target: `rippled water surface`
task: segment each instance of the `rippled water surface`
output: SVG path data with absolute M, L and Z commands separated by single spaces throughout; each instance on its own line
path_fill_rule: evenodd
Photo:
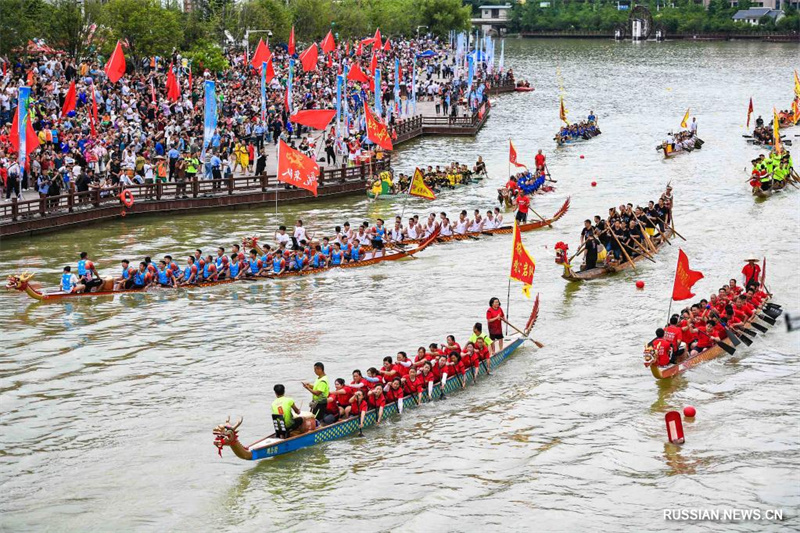
M 706 276 L 695 288 L 704 296 L 739 271 L 747 254 L 768 255 L 768 280 L 779 304 L 800 311 L 798 280 L 800 191 L 790 190 L 761 204 L 750 197 L 744 169 L 759 151 L 742 140 L 748 98 L 763 115 L 791 103 L 793 68 L 800 67 L 797 45 L 750 43 L 615 43 L 599 41 L 508 41 L 507 63 L 536 86 L 536 92 L 500 96 L 485 129 L 474 139 L 427 138 L 403 148 L 396 156 L 398 169 L 485 157 L 493 179 L 477 186 L 443 194 L 431 204 L 409 200 L 405 213 L 490 207 L 507 170 L 507 139 L 512 138 L 524 162 L 544 147 L 558 190 L 534 201 L 536 211 L 550 216 L 570 194 L 573 208 L 554 228 L 523 235 L 537 262 L 535 289 L 541 293 L 542 312 L 534 333 L 547 347 L 521 350 L 491 378 L 445 402 L 427 405 L 366 433 L 366 439 L 349 438 L 262 463 L 243 463 L 227 451 L 218 458 L 210 430 L 229 414 L 243 415 L 242 438 L 249 443 L 268 432 L 272 385 L 285 382 L 291 396 L 309 405 L 299 381 L 313 378 L 312 363 L 324 360 L 332 378 L 377 365 L 382 357 L 443 340 L 450 332 L 463 340 L 492 296 L 506 297 L 510 235 L 432 247 L 416 259 L 298 279 L 171 293 L 135 294 L 42 305 L 17 293 L 0 294 L 0 404 L 0 529 L 51 531 L 201 531 L 368 530 L 447 531 L 508 529 L 661 531 L 663 508 L 782 508 L 785 521 L 679 524 L 691 530 L 738 531 L 797 529 L 800 503 L 799 343 L 781 322 L 751 346 L 658 384 L 641 364 L 641 347 L 666 316 L 678 245 Z M 336 224 L 399 213 L 402 203 L 369 204 L 359 198 L 249 211 L 211 212 L 181 217 L 134 218 L 63 233 L 1 243 L 2 274 L 31 269 L 46 286 L 56 284 L 63 264 L 74 264 L 81 249 L 89 251 L 104 273 L 116 273 L 119 259 L 215 248 L 302 217 L 313 230 L 326 231 Z M 654 200 L 670 180 L 675 188 L 677 228 L 685 237 L 633 272 L 579 285 L 567 285 L 553 261 L 553 244 L 564 239 L 575 249 L 583 220 L 621 203 Z M 571 119 L 596 111 L 604 134 L 591 141 L 555 151 L 551 139 L 558 126 L 558 69 L 561 73 Z M 698 118 L 703 150 L 665 162 L 653 147 L 678 124 L 687 106 Z M 664 412 L 696 405 L 697 420 L 686 424 L 687 443 L 679 448 L 665 443 Z M 508 310 L 512 321 L 523 322 L 531 306 L 514 285 Z M 636 291 L 634 280 L 644 280 L 645 291 Z

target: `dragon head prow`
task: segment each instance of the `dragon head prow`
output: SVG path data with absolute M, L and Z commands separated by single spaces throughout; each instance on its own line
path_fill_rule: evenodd
M 34 273 L 24 272 L 17 275 L 9 275 L 7 278 L 7 283 L 6 288 L 10 290 L 12 289 L 20 291 L 23 291 L 27 288 L 29 280 L 34 277 Z

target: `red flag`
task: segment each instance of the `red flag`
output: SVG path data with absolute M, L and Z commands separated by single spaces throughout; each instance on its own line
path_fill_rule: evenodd
M 350 54 L 350 42 L 348 41 L 347 40 L 346 45 L 345 56 L 349 56 Z
M 117 82 L 125 73 L 126 69 L 126 64 L 124 54 L 122 48 L 122 44 L 118 41 L 115 49 L 105 66 L 104 70 L 109 80 L 113 83 Z
M 372 43 L 374 45 L 374 49 L 372 50 L 379 50 L 383 47 L 382 46 L 381 36 L 379 28 L 376 28 L 376 32 L 373 38 Z
M 90 116 L 90 121 L 91 133 L 92 137 L 96 137 L 96 125 L 98 121 L 98 116 L 96 100 L 95 95 L 95 87 L 93 84 L 90 89 L 92 98 L 92 106 Z
M 514 230 L 512 260 L 510 278 L 523 283 L 523 292 L 526 297 L 530 297 L 530 288 L 532 284 L 535 271 L 535 261 L 529 254 L 522 243 L 518 224 L 515 221 Z
M 369 140 L 386 150 L 392 150 L 393 147 L 387 126 L 378 117 L 374 116 L 368 105 L 364 106 L 366 118 L 367 134 Z
M 29 115 L 26 121 L 26 166 L 29 159 L 29 155 L 40 145 L 38 136 L 33 128 Z M 13 115 L 11 130 L 9 134 L 9 140 L 12 146 L 12 152 L 17 153 L 19 152 L 19 128 L 18 126 L 19 110 L 15 108 Z
M 685 300 L 696 296 L 691 291 L 692 286 L 698 281 L 704 277 L 702 273 L 698 271 L 692 271 L 689 266 L 689 261 L 687 255 L 680 249 L 676 270 L 672 298 L 675 301 Z
M 328 57 L 327 63 L 327 67 L 330 68 L 333 66 L 333 54 L 330 54 L 326 57 Z
M 255 52 L 250 63 L 254 69 L 260 69 L 263 63 L 269 61 L 272 55 L 267 46 L 262 39 L 260 39 Z
M 277 177 L 279 181 L 311 191 L 317 197 L 317 185 L 319 173 L 319 166 L 314 160 L 306 156 L 299 151 L 293 149 L 281 140 L 279 142 L 278 154 Z
M 167 97 L 169 101 L 174 102 L 178 101 L 180 97 L 180 89 L 175 75 L 173 70 L 173 66 L 174 65 L 170 64 L 167 74 L 167 81 L 166 85 L 167 93 Z
M 361 42 L 359 42 L 356 52 L 356 56 L 360 58 L 363 54 L 363 46 Z
M 525 165 L 517 162 L 517 153 L 512 142 L 510 140 L 509 142 L 510 148 L 509 157 L 509 162 L 517 167 L 527 168 Z
M 151 87 L 151 99 L 152 103 L 155 103 L 156 101 L 156 93 L 153 80 L 151 79 L 150 83 Z
M 309 71 L 316 70 L 317 66 L 318 58 L 318 47 L 316 43 L 314 43 L 307 49 L 300 54 L 299 59 L 302 65 L 304 71 L 308 72 Z
M 188 83 L 189 95 L 191 95 L 192 91 L 192 85 L 193 81 L 192 74 L 191 63 L 192 62 L 188 63 Z
M 287 85 L 284 98 L 284 102 L 287 112 L 291 113 L 292 111 L 290 104 L 290 95 L 291 97 L 290 91 L 290 87 Z
M 383 50 L 387 52 L 391 50 L 390 40 L 387 40 L 384 45 Z
M 331 29 L 321 43 L 321 49 L 323 53 L 330 53 L 335 50 L 336 46 L 333 34 Z
M 752 96 L 750 99 L 747 115 L 747 126 L 746 126 L 749 130 L 749 127 L 751 116 L 754 110 L 753 105 Z
M 289 117 L 289 121 L 299 124 L 305 125 L 318 130 L 324 130 L 329 124 L 336 114 L 336 110 L 301 110 L 303 111 L 298 111 Z
M 377 68 L 377 57 L 376 53 L 373 52 L 372 58 L 371 58 L 369 70 L 373 77 L 374 77 L 375 71 Z
M 366 82 L 370 81 L 370 77 L 365 74 L 358 63 L 354 63 L 352 68 L 348 73 L 347 79 L 353 81 L 362 82 Z
M 292 26 L 288 43 L 288 52 L 290 55 L 294 55 L 296 50 L 294 26 Z
M 266 75 L 265 79 L 266 83 L 270 83 L 273 78 L 275 77 L 275 73 L 272 59 L 271 56 L 268 62 L 267 60 L 267 66 Z
M 62 117 L 67 116 L 69 112 L 74 112 L 76 108 L 76 90 L 75 81 L 73 80 L 70 85 L 66 94 L 64 102 L 62 109 Z

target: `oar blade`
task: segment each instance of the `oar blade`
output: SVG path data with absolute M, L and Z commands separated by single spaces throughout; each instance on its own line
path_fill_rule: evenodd
M 758 317 L 765 322 L 766 322 L 771 325 L 774 325 L 776 322 L 776 320 L 767 316 L 763 314 L 759 314 Z
M 718 341 L 717 344 L 720 347 L 729 354 L 732 355 L 736 352 L 736 348 L 724 342 Z
M 759 324 L 752 322 L 750 325 L 754 328 L 763 333 L 765 333 L 769 330 L 767 328 Z
M 748 337 L 747 336 L 742 334 L 739 338 L 746 346 L 751 346 L 753 342 L 753 340 Z

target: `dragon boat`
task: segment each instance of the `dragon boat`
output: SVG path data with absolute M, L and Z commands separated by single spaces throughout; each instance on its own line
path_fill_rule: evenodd
M 373 183 L 366 190 L 367 197 L 372 200 L 389 200 L 409 197 L 408 191 L 394 192 L 393 175 L 388 171 L 383 171 Z M 488 176 L 484 171 L 480 173 L 471 173 L 469 178 L 464 178 L 461 173 L 453 175 L 460 177 L 444 189 L 438 186 L 430 186 L 431 190 L 437 194 L 445 190 L 479 183 Z
M 339 265 L 308 269 L 299 271 L 287 271 L 282 274 L 209 281 L 175 287 L 149 286 L 143 289 L 113 289 L 114 282 L 112 277 L 103 277 L 103 283 L 96 291 L 86 292 L 42 291 L 36 284 L 31 283 L 34 273 L 25 272 L 21 274 L 8 276 L 6 289 L 24 292 L 33 299 L 46 302 L 60 301 L 82 297 L 112 296 L 117 294 L 138 293 L 156 291 L 169 291 L 177 289 L 194 289 L 234 283 L 241 283 L 254 282 L 262 280 L 275 280 L 317 274 L 331 270 L 340 269 L 360 268 L 387 261 L 394 261 L 413 256 L 422 251 L 433 243 L 438 236 L 438 231 L 411 250 L 399 250 L 379 255 L 368 252 L 362 260 Z
M 283 455 L 316 445 L 360 433 L 359 418 L 351 417 L 328 425 L 309 430 L 303 427 L 287 438 L 277 437 L 280 430 L 276 422 L 276 432 L 245 447 L 239 440 L 238 430 L 242 422 L 241 418 L 233 425 L 229 420 L 213 429 L 214 443 L 221 455 L 224 447 L 228 446 L 239 459 L 254 461 Z M 538 317 L 539 299 L 537 295 L 532 312 L 522 333 L 507 340 L 504 349 L 494 354 L 487 360 L 489 369 L 495 370 L 520 348 L 526 340 L 530 340 L 528 336 Z M 462 378 L 468 383 L 474 380 L 472 372 L 466 372 L 463 377 L 459 375 L 449 377 L 445 383 L 434 384 L 432 396 L 425 390 L 422 395 L 422 403 L 428 403 L 437 398 L 462 390 Z M 402 398 L 404 413 L 420 406 L 416 395 Z M 377 410 L 371 409 L 365 416 L 363 428 L 366 429 L 377 425 Z M 383 420 L 399 415 L 397 401 L 384 406 Z M 478 376 L 487 375 L 487 365 L 481 364 Z
M 652 375 L 657 379 L 662 380 L 671 378 L 688 370 L 704 362 L 715 359 L 726 353 L 731 354 L 735 351 L 735 344 L 729 337 L 718 342 L 713 346 L 693 356 L 687 353 L 679 357 L 676 363 L 661 367 L 656 362 L 655 349 L 651 346 L 645 345 L 644 352 L 644 365 L 651 370 Z M 773 321 L 781 312 L 777 306 L 771 308 L 772 304 L 768 303 L 771 298 L 767 297 L 750 320 L 744 323 L 744 327 L 753 326 L 757 317 L 763 317 L 762 313 L 773 316 L 767 317 Z M 756 327 L 760 328 L 763 332 L 767 332 L 765 328 L 756 322 Z

